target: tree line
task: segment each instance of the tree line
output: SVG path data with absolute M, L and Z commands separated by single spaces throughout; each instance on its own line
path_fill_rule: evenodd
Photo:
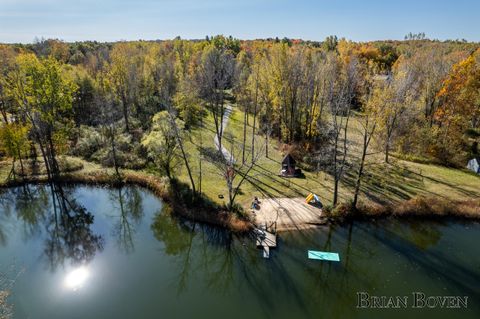
M 338 202 L 338 188 L 347 164 L 352 116 L 360 123 L 362 134 L 361 157 L 358 164 L 354 203 L 358 195 L 365 161 L 372 143 L 383 152 L 385 161 L 389 162 L 391 154 L 436 162 L 445 165 L 462 166 L 468 157 L 477 155 L 480 118 L 480 51 L 475 43 L 430 41 L 423 36 L 408 36 L 405 41 L 384 41 L 357 43 L 332 36 L 321 43 L 287 39 L 243 41 L 229 37 L 217 36 L 195 41 L 181 40 L 104 43 L 90 42 L 68 43 L 57 40 L 40 40 L 30 45 L 0 45 L 0 112 L 3 123 L 0 132 L 3 154 L 13 159 L 11 175 L 15 175 L 17 161 L 22 172 L 27 161 L 30 166 L 38 156 L 42 158 L 48 177 L 55 178 L 60 174 L 59 154 L 72 154 L 113 167 L 118 174 L 120 168 L 143 168 L 152 162 L 167 178 L 174 178 L 175 168 L 181 164 L 187 169 L 193 193 L 199 189 L 190 164 L 192 160 L 184 150 L 184 141 L 190 129 L 201 125 L 207 112 L 212 116 L 219 147 L 222 149 L 223 119 L 228 105 L 233 103 L 245 113 L 241 160 L 242 169 L 230 164 L 225 170 L 238 169 L 235 174 L 247 171 L 258 157 L 255 140 L 251 142 L 251 150 L 246 147 L 247 128 L 252 131 L 250 136 L 263 135 L 266 142 L 262 150 L 268 158 L 268 140 L 277 139 L 288 146 L 309 169 L 328 171 L 335 181 L 334 204 Z

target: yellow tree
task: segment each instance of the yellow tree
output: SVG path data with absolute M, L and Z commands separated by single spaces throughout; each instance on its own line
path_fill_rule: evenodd
M 371 141 L 376 132 L 379 122 L 388 102 L 388 98 L 386 98 L 383 84 L 380 84 L 372 89 L 371 95 L 367 96 L 363 108 L 363 113 L 359 119 L 359 122 L 362 128 L 362 152 L 358 170 L 357 173 L 357 177 L 355 185 L 354 196 L 352 205 L 356 210 L 365 164 L 366 158 L 368 153 L 368 149 Z
M 118 43 L 113 48 L 110 54 L 111 62 L 107 67 L 107 75 L 113 89 L 116 98 L 120 102 L 125 123 L 125 128 L 128 133 L 130 130 L 130 122 L 129 118 L 131 110 L 134 106 L 139 107 L 137 103 L 137 97 L 141 79 L 142 79 L 144 63 L 144 56 L 142 47 L 136 43 Z
M 469 57 L 453 66 L 452 72 L 444 82 L 438 94 L 442 102 L 435 114 L 436 121 L 447 128 L 444 134 L 448 134 L 449 130 L 454 129 L 464 130 L 470 126 L 474 126 L 478 125 L 478 120 L 480 113 L 480 49 L 474 54 L 470 55 Z
M 463 139 L 465 131 L 469 128 L 477 128 L 480 123 L 480 50 L 476 52 L 464 60 L 454 65 L 451 72 L 448 77 L 444 82 L 442 87 L 438 94 L 440 101 L 440 105 L 435 113 L 435 120 L 438 125 L 436 132 L 437 142 L 432 154 L 447 164 L 457 161 L 455 159 L 463 147 Z
M 58 176 L 59 168 L 56 156 L 61 147 L 65 147 L 65 135 L 69 132 L 68 128 L 71 124 L 73 96 L 77 88 L 73 81 L 63 70 L 62 64 L 52 57 L 39 60 L 34 54 L 20 54 L 16 60 L 16 68 L 9 76 L 10 90 L 15 99 L 16 105 L 18 109 L 19 117 L 31 125 L 32 131 L 42 153 L 49 178 Z
M 5 123 L 9 123 L 9 113 L 11 113 L 13 108 L 13 100 L 11 95 L 8 90 L 8 75 L 14 67 L 15 59 L 15 53 L 14 49 L 10 46 L 4 45 L 0 45 L 0 112 Z
M 12 167 L 11 172 L 9 176 L 15 176 L 15 164 L 17 159 L 19 160 L 21 168 L 22 175 L 24 175 L 24 168 L 22 158 L 28 154 L 29 148 L 28 134 L 29 128 L 28 126 L 17 123 L 10 123 L 0 126 L 0 144 L 2 148 L 6 155 L 12 158 Z
M 179 147 L 175 130 L 171 124 L 170 114 L 166 111 L 162 111 L 155 115 L 152 120 L 152 128 L 149 134 L 148 134 L 143 138 L 142 143 L 147 149 L 150 157 L 157 165 L 163 174 L 167 176 L 170 181 L 173 177 L 172 174 L 180 164 L 180 160 Z M 179 119 L 174 119 L 178 128 L 184 125 Z

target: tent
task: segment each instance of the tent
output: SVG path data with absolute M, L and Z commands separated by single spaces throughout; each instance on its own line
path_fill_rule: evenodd
M 468 169 L 478 174 L 480 174 L 480 158 L 478 157 L 476 158 L 474 158 L 469 161 L 467 167 Z
M 309 204 L 315 205 L 321 207 L 323 206 L 319 198 L 316 194 L 310 193 L 306 198 L 306 203 Z
M 295 159 L 289 154 L 287 154 L 283 160 L 282 163 L 282 170 L 281 172 L 283 176 L 295 176 L 296 174 L 296 166 L 295 168 L 296 163 Z

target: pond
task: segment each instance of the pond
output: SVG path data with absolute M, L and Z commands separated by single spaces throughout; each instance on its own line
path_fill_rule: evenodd
M 386 318 L 454 318 L 480 318 L 480 223 L 447 220 L 443 222 L 383 220 L 375 222 L 360 222 L 339 226 L 327 226 L 306 231 L 280 233 L 278 247 L 271 252 L 271 259 L 263 259 L 252 238 L 232 235 L 224 230 L 173 218 L 168 213 L 168 207 L 148 191 L 135 187 L 116 189 L 81 186 L 28 186 L 3 190 L 0 196 L 0 267 L 2 285 L 12 287 L 9 301 L 13 306 L 14 318 L 140 318 Z M 468 296 L 468 306 L 460 309 L 412 308 L 414 291 L 429 296 Z M 357 308 L 360 293 L 367 293 L 371 296 L 408 296 L 408 308 L 388 309 Z M 337 263 L 307 260 L 307 249 L 339 252 L 341 261 Z

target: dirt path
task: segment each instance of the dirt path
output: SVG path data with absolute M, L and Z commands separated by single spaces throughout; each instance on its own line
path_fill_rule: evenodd
M 223 126 L 222 135 L 222 146 L 221 151 L 223 155 L 224 158 L 230 163 L 235 163 L 235 160 L 232 154 L 226 149 L 224 145 L 223 134 L 224 133 L 228 123 L 229 118 L 233 110 L 231 105 L 227 105 L 225 109 L 225 111 L 224 115 L 222 119 L 222 128 Z M 217 149 L 219 149 L 219 144 L 218 137 L 215 133 L 214 142 L 214 144 Z
M 304 198 L 267 198 L 263 199 L 260 199 L 260 209 L 254 211 L 255 213 L 255 221 L 258 226 L 266 224 L 269 225 L 276 221 L 278 231 L 293 229 L 303 229 L 317 226 L 325 222 L 323 215 L 322 209 L 308 204 L 307 205 Z

